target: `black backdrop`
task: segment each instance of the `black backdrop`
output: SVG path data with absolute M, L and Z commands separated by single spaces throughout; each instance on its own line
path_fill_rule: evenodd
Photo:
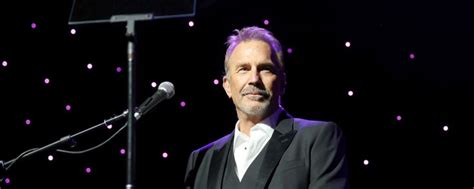
M 284 53 L 288 75 L 288 87 L 282 103 L 293 116 L 334 121 L 342 128 L 347 137 L 351 188 L 473 188 L 472 157 L 473 132 L 471 120 L 474 84 L 472 51 L 474 43 L 471 4 L 459 1 L 441 2 L 395 1 L 304 1 L 219 1 L 199 1 L 196 17 L 137 22 L 137 104 L 157 90 L 151 87 L 150 82 L 171 81 L 175 86 L 177 95 L 161 104 L 137 123 L 137 188 L 181 188 L 187 159 L 191 151 L 232 131 L 236 118 L 232 104 L 227 98 L 221 86 L 213 83 L 215 79 L 221 80 L 226 38 L 234 29 L 252 25 L 268 28 L 280 39 L 285 49 L 292 48 L 292 53 Z M 14 1 L 1 1 L 0 6 L 0 62 L 6 61 L 7 66 L 0 66 L 0 159 L 9 160 L 29 148 L 42 146 L 101 122 L 125 110 L 127 89 L 125 24 L 100 24 L 68 26 L 67 22 L 72 1 Z M 126 162 L 120 151 L 126 144 L 126 132 L 124 131 L 100 149 L 80 155 L 72 155 L 49 151 L 23 159 L 13 166 L 7 175 L 9 182 L 4 188 L 125 188 Z M 122 122 L 118 122 L 110 129 L 103 128 L 78 138 L 75 149 L 85 149 L 103 141 L 121 126 Z M 87 175 L 84 170 L 88 166 L 93 170 Z M 50 84 L 44 85 L 44 78 L 50 79 Z M 168 158 L 162 158 L 162 152 L 168 152 Z M 48 155 L 53 155 L 54 161 L 47 161 Z M 66 105 L 71 105 L 71 111 L 64 110 Z M 77 30 L 75 36 L 70 33 L 71 29 Z M 195 22 L 193 27 L 188 26 L 189 21 Z M 117 72 L 116 67 L 121 67 L 123 72 Z M 183 109 L 180 105 L 183 100 L 186 104 Z M 355 93 L 348 97 L 349 89 Z M 30 125 L 25 124 L 26 119 L 31 121 Z M 349 40 L 351 47 L 344 46 Z M 92 70 L 86 67 L 91 62 Z M 34 21 L 36 28 L 30 27 Z

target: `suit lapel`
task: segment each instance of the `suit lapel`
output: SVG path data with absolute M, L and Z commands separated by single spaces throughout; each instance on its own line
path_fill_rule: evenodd
M 290 116 L 285 113 L 287 112 L 282 112 L 279 118 L 279 123 L 275 129 L 274 133 L 268 143 L 268 148 L 265 154 L 257 182 L 257 188 L 264 188 L 266 185 L 274 170 L 278 164 L 282 156 L 288 147 L 296 133 L 293 129 L 293 120 Z
M 227 157 L 232 147 L 232 141 L 234 134 L 235 133 L 232 133 L 228 135 L 226 139 L 222 140 L 218 145 L 215 152 L 214 152 L 211 160 L 209 174 L 208 179 L 208 183 L 209 189 L 220 189 L 222 186 L 222 181 L 225 168 L 227 161 Z

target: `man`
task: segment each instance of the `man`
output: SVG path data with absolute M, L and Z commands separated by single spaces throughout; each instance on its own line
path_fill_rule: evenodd
M 228 38 L 228 47 L 225 58 L 225 70 L 226 74 L 223 78 L 223 87 L 228 96 L 233 102 L 236 109 L 238 120 L 232 133 L 199 149 L 192 152 L 189 158 L 185 179 L 186 188 L 203 189 L 213 189 L 217 188 L 232 189 L 258 189 L 262 188 L 277 189 L 301 189 L 305 188 L 318 189 L 348 189 L 348 180 L 344 141 L 342 131 L 333 122 L 327 122 L 294 118 L 287 113 L 281 106 L 280 101 L 285 89 L 286 82 L 283 61 L 282 47 L 277 39 L 266 29 L 255 27 L 248 27 L 240 30 L 236 30 L 236 34 Z

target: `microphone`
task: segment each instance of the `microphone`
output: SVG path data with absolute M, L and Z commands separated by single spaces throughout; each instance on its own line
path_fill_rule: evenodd
M 162 101 L 166 99 L 169 99 L 174 96 L 175 92 L 174 86 L 171 82 L 165 81 L 160 84 L 157 91 L 150 97 L 143 102 L 137 109 L 134 115 L 137 120 L 143 115 L 145 114 L 152 109 L 158 104 Z

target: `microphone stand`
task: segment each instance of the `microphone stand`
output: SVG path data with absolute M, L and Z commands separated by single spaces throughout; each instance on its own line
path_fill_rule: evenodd
M 33 150 L 21 155 L 18 157 L 5 163 L 5 166 L 1 160 L 0 163 L 0 178 L 3 178 L 2 172 L 6 170 L 9 166 L 20 158 L 30 156 L 34 154 L 63 144 L 69 141 L 74 137 L 94 129 L 119 118 L 127 116 L 128 121 L 127 144 L 127 178 L 126 189 L 134 189 L 136 163 L 135 156 L 136 152 L 135 151 L 135 126 L 136 116 L 140 116 L 141 112 L 135 112 L 135 64 L 135 21 L 151 20 L 153 18 L 153 14 L 149 14 L 114 15 L 111 18 L 110 22 L 114 23 L 119 22 L 126 22 L 126 36 L 128 40 L 127 56 L 128 60 L 128 110 L 120 115 L 110 119 L 101 124 L 97 125 L 73 135 L 70 135 L 63 137 L 59 140 L 43 147 Z
M 123 113 L 112 118 L 108 119 L 101 123 L 74 134 L 65 136 L 54 142 L 39 148 L 35 148 L 32 150 L 21 155 L 5 163 L 2 162 L 4 161 L 0 161 L 0 181 L 3 181 L 4 174 L 6 173 L 7 169 L 7 168 L 20 159 L 26 157 L 30 156 L 43 151 L 58 147 L 66 143 L 69 143 L 74 142 L 74 138 L 81 135 L 91 131 L 95 129 L 105 125 L 105 126 L 109 123 L 113 122 L 128 115 L 128 111 L 124 111 Z
M 135 29 L 135 21 L 151 20 L 153 18 L 153 14 L 149 14 L 141 14 L 119 15 L 115 15 L 111 17 L 111 22 L 126 22 L 126 36 L 128 39 L 127 58 L 128 56 L 128 111 L 131 112 L 128 116 L 127 148 L 127 178 L 126 189 L 131 189 L 135 188 L 135 177 L 136 163 L 135 156 L 136 158 L 135 143 L 136 138 L 135 123 L 135 82 Z

